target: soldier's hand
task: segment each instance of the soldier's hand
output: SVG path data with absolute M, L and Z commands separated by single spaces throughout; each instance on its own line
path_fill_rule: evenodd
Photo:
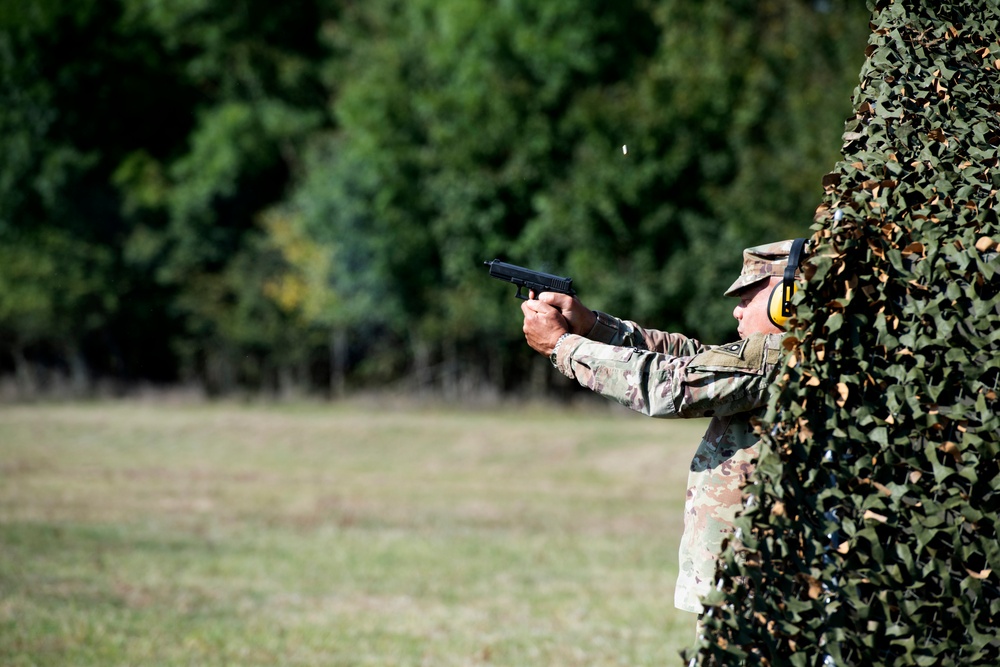
M 531 297 L 558 309 L 568 324 L 567 328 L 570 333 L 585 336 L 592 330 L 596 321 L 596 315 L 575 297 L 555 292 L 544 292 L 536 297 L 533 291 Z
M 527 342 L 533 349 L 545 356 L 549 356 L 561 336 L 570 331 L 570 324 L 559 309 L 543 300 L 532 299 L 522 302 L 521 307 L 524 317 L 523 330 Z

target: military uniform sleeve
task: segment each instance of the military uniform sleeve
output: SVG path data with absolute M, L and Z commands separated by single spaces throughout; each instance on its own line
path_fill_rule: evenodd
M 584 386 L 635 411 L 651 416 L 666 418 L 688 418 L 732 415 L 761 407 L 767 403 L 768 389 L 774 378 L 780 358 L 782 334 L 758 334 L 738 342 L 707 348 L 693 355 L 677 355 L 595 342 L 579 336 L 568 336 L 559 347 L 553 361 L 560 372 Z
M 675 356 L 691 356 L 708 349 L 697 340 L 678 334 L 642 328 L 634 322 L 623 320 L 599 311 L 594 311 L 597 318 L 594 326 L 586 337 L 591 340 L 615 346 L 643 349 Z

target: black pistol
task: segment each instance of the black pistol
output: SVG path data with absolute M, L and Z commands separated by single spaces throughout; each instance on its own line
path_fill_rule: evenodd
M 572 296 L 576 294 L 571 285 L 573 280 L 568 277 L 561 277 L 533 270 L 496 260 L 483 263 L 489 267 L 489 272 L 491 277 L 509 282 L 517 286 L 516 298 L 527 300 L 529 296 L 521 293 L 522 287 L 535 292 L 536 296 L 543 292 L 558 292 Z

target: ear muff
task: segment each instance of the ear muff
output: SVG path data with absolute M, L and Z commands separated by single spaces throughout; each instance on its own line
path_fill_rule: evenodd
M 770 321 L 780 328 L 784 328 L 792 314 L 792 305 L 791 300 L 797 289 L 795 282 L 795 275 L 801 263 L 803 252 L 807 239 L 803 238 L 798 238 L 793 241 L 789 254 L 788 262 L 784 271 L 782 282 L 774 287 L 769 297 L 768 304 L 768 316 Z
M 785 299 L 790 299 L 797 290 L 793 282 L 790 294 L 786 296 L 784 286 L 784 281 L 773 288 L 768 301 L 768 317 L 771 323 L 780 328 L 784 329 L 790 316 L 784 314 L 788 309 L 785 305 L 790 303 Z

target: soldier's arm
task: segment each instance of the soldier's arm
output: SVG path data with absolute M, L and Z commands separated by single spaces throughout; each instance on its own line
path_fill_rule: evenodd
M 595 341 L 610 345 L 648 350 L 674 356 L 692 356 L 709 349 L 697 340 L 682 335 L 643 328 L 634 322 L 620 319 L 609 314 L 588 309 L 578 298 L 553 292 L 539 294 L 536 299 L 557 309 L 566 320 L 569 331 Z M 536 297 L 533 291 L 530 296 Z
M 615 346 L 635 348 L 675 356 L 692 356 L 709 349 L 698 340 L 679 334 L 643 328 L 634 322 L 620 319 L 599 311 L 594 311 L 596 318 L 595 324 L 586 337 L 591 340 Z
M 568 336 L 556 351 L 553 362 L 561 372 L 593 391 L 646 415 L 665 418 L 686 418 L 730 415 L 761 407 L 767 403 L 769 385 L 773 382 L 781 356 L 781 334 L 752 336 L 743 341 L 710 348 L 693 355 L 672 355 L 629 347 L 615 346 L 594 342 L 579 336 Z

